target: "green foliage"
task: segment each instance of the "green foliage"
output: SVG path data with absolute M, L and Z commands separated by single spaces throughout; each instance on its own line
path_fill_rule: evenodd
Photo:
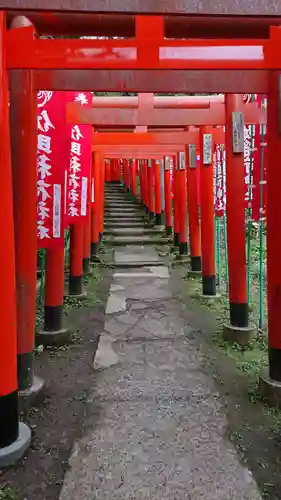
M 9 487 L 0 487 L 0 500 L 18 500 L 19 498 L 18 493 L 14 490 Z

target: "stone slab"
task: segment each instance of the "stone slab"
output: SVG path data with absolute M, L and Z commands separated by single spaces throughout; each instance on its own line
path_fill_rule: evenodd
M 106 309 L 106 313 L 107 315 L 115 313 L 126 310 L 126 297 L 119 295 L 115 293 L 111 292 L 108 298 Z
M 134 227 L 120 228 L 115 228 L 105 229 L 104 231 L 104 235 L 121 236 L 137 236 L 150 235 L 161 234 L 161 231 L 159 231 L 153 228 L 146 228 L 143 226 L 139 227 L 133 226 Z
M 112 319 L 107 318 L 104 325 L 105 331 L 109 333 L 116 340 L 125 340 L 129 342 L 144 341 L 161 340 L 165 339 L 169 341 L 183 339 L 189 330 L 184 324 L 174 322 L 164 315 L 160 317 L 153 317 L 147 312 L 140 317 L 136 309 L 132 311 L 127 311 L 126 314 L 122 314 L 113 316 Z
M 96 351 L 94 363 L 94 370 L 103 370 L 108 368 L 117 364 L 119 360 L 119 358 L 117 354 L 112 347 L 113 342 L 110 336 L 104 333 L 100 337 L 97 351 Z
M 139 205 L 133 202 L 127 202 L 119 201 L 121 202 L 115 201 L 108 201 L 105 203 L 105 207 L 109 209 L 115 210 L 115 209 L 119 210 L 123 210 L 124 208 L 129 209 L 139 209 Z
M 127 263 L 140 262 L 144 261 L 149 262 L 153 261 L 156 262 L 160 260 L 158 255 L 156 251 L 153 247 L 143 247 L 140 245 L 132 246 L 129 248 L 124 247 L 115 251 L 115 259 L 116 263 Z
M 135 215 L 140 213 L 140 209 L 137 207 L 123 207 L 119 209 L 107 207 L 105 207 L 105 212 L 109 214 L 113 213 L 115 215 L 120 213 L 121 215 L 125 213 L 128 214 Z
M 155 267 L 160 266 L 165 266 L 165 262 L 163 261 L 128 261 L 126 262 L 117 263 L 115 262 L 110 263 L 111 266 L 117 268 L 122 269 L 127 268 L 131 270 L 138 268 L 143 268 L 155 266 Z
M 137 228 L 147 228 L 151 227 L 147 224 L 143 224 L 145 223 L 143 221 L 137 222 L 131 221 L 133 222 L 120 222 L 117 220 L 118 221 L 105 222 L 104 227 L 109 229 L 110 228 L 117 229 L 128 228 L 126 227 L 132 228 L 136 227 Z
M 142 272 L 129 272 L 131 273 L 122 272 L 114 273 L 114 277 L 119 278 L 128 278 L 126 277 L 135 278 L 156 278 L 154 277 L 163 278 L 169 278 L 169 275 L 168 268 L 164 266 L 156 266 L 158 267 L 153 267 L 144 269 Z
M 122 214 L 110 214 L 110 215 L 105 213 L 105 221 L 114 221 L 116 218 L 121 224 L 123 221 L 130 222 L 128 221 L 137 222 L 141 222 L 145 223 L 145 220 L 142 214 L 135 215 L 127 214 L 126 214 L 122 212 Z
M 153 244 L 157 245 L 166 244 L 170 241 L 169 240 L 159 237 L 158 238 L 153 236 L 154 235 L 135 235 L 137 236 L 132 235 L 130 236 L 118 236 L 106 237 L 104 240 L 105 243 L 111 243 L 114 245 L 130 245 L 128 244 L 136 245 L 134 244 L 138 243 L 141 245 L 147 244 L 149 245 Z

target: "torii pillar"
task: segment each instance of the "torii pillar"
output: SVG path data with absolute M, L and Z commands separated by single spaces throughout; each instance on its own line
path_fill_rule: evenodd
M 171 183 L 171 171 L 170 173 L 171 165 L 171 158 L 167 156 L 166 155 L 164 162 L 165 162 L 164 179 L 165 201 L 164 205 L 165 207 L 165 223 L 166 231 L 167 235 L 171 236 L 173 231 L 172 208 Z
M 202 298 L 214 298 L 217 296 L 216 289 L 216 272 L 215 268 L 214 237 L 214 205 L 213 182 L 213 163 L 212 144 L 213 140 L 212 135 L 213 129 L 210 127 L 200 127 L 200 188 L 201 210 L 201 236 L 202 258 Z
M 199 210 L 198 187 L 198 176 L 196 160 L 196 144 L 189 144 L 188 148 L 186 148 L 187 172 L 187 194 L 188 216 L 190 243 L 190 257 L 191 269 L 188 274 L 191 276 L 201 275 L 201 251 Z
M 18 408 L 17 356 L 17 317 L 16 294 L 14 224 L 12 179 L 10 149 L 9 117 L 7 76 L 5 55 L 6 29 L 6 17 L 3 10 L 0 14 L 0 137 L 1 146 L 0 161 L 0 227 L 5 229 L 5 237 L 0 246 L 0 272 L 2 283 L 6 285 L 1 287 L 0 294 L 0 312 L 1 316 L 0 343 L 0 467 L 7 467 L 12 465 L 23 456 L 29 446 L 31 439 L 31 430 L 23 423 L 19 423 Z
M 100 244 L 99 236 L 100 224 L 100 205 L 101 201 L 100 197 L 101 169 L 101 163 L 102 161 L 100 152 L 93 153 L 92 170 L 91 200 L 91 261 L 94 262 L 99 261 L 98 256 Z
M 245 238 L 244 176 L 244 122 L 242 110 L 243 106 L 243 96 L 238 94 L 227 94 L 225 98 L 226 118 L 225 136 L 226 148 L 226 186 L 227 198 L 226 202 L 227 224 L 228 262 L 229 284 L 229 298 L 230 320 L 229 324 L 224 325 L 224 338 L 231 343 L 237 343 L 243 345 L 248 344 L 255 334 L 255 328 L 249 325 L 249 315 L 247 293 L 247 272 Z
M 20 396 L 24 405 L 33 403 L 44 387 L 43 379 L 34 376 L 33 367 L 35 336 L 36 308 L 36 280 L 37 258 L 37 230 L 36 226 L 37 212 L 36 202 L 37 198 L 37 164 L 36 160 L 37 146 L 37 109 L 36 90 L 34 84 L 32 71 L 23 70 L 10 74 L 10 106 L 11 128 L 11 150 L 13 182 L 15 237 L 16 279 L 17 295 L 17 336 L 18 386 Z M 11 22 L 14 30 L 21 22 L 21 18 L 17 17 Z M 29 21 L 23 17 L 24 24 L 30 25 Z
M 281 175 L 279 160 L 281 153 L 281 123 L 280 119 L 281 107 L 280 97 L 281 79 L 281 73 L 277 71 L 269 71 L 269 83 L 267 107 L 268 119 L 267 127 L 268 155 L 267 180 L 267 280 L 268 306 L 268 344 L 269 366 L 268 373 L 264 373 L 260 378 L 260 391 L 266 402 L 281 407 L 281 325 L 280 321 L 281 301 L 281 270 L 280 259 L 281 237 L 280 227 L 281 211 L 281 199 L 280 195 Z
M 11 148 L 13 179 L 14 216 L 15 226 L 15 248 L 16 270 L 17 300 L 18 381 L 20 394 L 24 405 L 35 401 L 36 396 L 39 395 L 44 386 L 43 379 L 34 376 L 33 369 L 36 311 L 36 279 L 37 257 L 37 230 L 36 226 L 37 212 L 36 204 L 37 194 L 37 166 L 36 162 L 37 140 L 37 117 L 36 92 L 33 82 L 33 75 L 31 71 L 22 70 L 11 75 L 10 82 L 11 138 Z

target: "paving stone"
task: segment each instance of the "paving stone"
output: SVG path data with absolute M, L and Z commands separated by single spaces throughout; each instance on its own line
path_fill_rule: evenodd
M 149 247 L 147 248 L 138 245 L 137 248 L 132 246 L 130 248 L 126 247 L 122 247 L 122 248 L 115 251 L 115 259 L 117 263 L 128 262 L 132 262 L 130 263 L 141 261 L 147 261 L 145 262 L 154 261 L 158 261 L 160 260 L 154 248 Z
M 100 338 L 98 348 L 96 352 L 94 363 L 94 369 L 98 370 L 108 368 L 118 363 L 120 359 L 112 347 L 113 342 L 111 337 L 105 333 L 103 333 Z
M 125 311 L 126 309 L 126 297 L 119 295 L 115 293 L 110 293 L 107 304 L 106 310 L 106 314 L 112 314 L 121 311 Z
M 141 310 L 146 309 L 150 306 L 146 303 L 139 302 L 135 303 L 130 306 L 130 310 Z
M 123 286 L 115 284 L 112 284 L 110 288 L 110 291 L 113 292 L 121 291 L 125 289 Z
M 112 319 L 106 319 L 104 326 L 104 328 L 105 332 L 109 333 L 115 337 L 116 338 L 118 337 L 125 338 L 126 331 L 131 328 L 131 326 L 124 323 L 119 322 L 114 318 Z

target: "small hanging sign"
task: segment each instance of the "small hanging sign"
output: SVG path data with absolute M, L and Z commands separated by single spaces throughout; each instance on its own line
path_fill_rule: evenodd
M 180 152 L 179 155 L 179 170 L 184 170 L 185 168 L 185 157 L 184 152 Z
M 168 171 L 170 170 L 170 157 L 165 157 L 165 170 Z
M 212 134 L 203 134 L 203 164 L 206 165 L 211 165 L 212 163 Z
M 171 158 L 169 156 L 165 156 L 165 170 L 170 170 L 171 166 Z
M 242 112 L 232 112 L 232 150 L 234 154 L 239 154 L 244 152 L 244 116 Z
M 196 145 L 194 144 L 189 144 L 189 168 L 196 168 Z
M 92 180 L 92 184 L 91 197 L 91 202 L 94 203 L 95 201 L 95 181 L 93 176 Z
M 280 135 L 281 133 L 281 74 L 279 74 L 278 77 L 278 112 L 279 130 Z

